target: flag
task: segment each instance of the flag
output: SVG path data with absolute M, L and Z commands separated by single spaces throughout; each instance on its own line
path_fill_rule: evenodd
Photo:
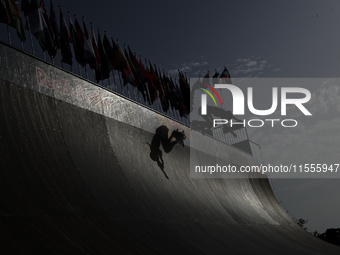
M 124 85 L 128 84 L 129 83 L 134 86 L 136 86 L 136 81 L 129 64 L 127 64 L 127 68 L 124 68 L 120 70 L 122 74 L 123 82 L 124 80 Z
M 96 70 L 98 68 L 96 67 L 97 63 L 96 56 L 92 45 L 91 40 L 89 36 L 88 31 L 86 27 L 84 19 L 83 20 L 84 38 L 84 47 L 83 45 L 84 51 L 84 61 L 91 66 L 89 67 Z
M 149 62 L 149 70 L 153 77 L 154 77 L 153 82 L 153 83 L 157 89 L 158 90 L 162 89 L 161 88 L 161 82 L 156 70 L 157 70 L 155 65 L 155 70 L 150 61 Z
M 86 65 L 84 57 L 84 35 L 82 30 L 76 18 L 75 19 L 75 26 L 72 21 L 72 20 L 69 15 L 70 30 L 71 42 L 73 45 L 75 56 L 76 59 L 80 65 L 84 66 Z
M 107 37 L 106 32 L 104 33 L 103 42 L 103 47 L 105 54 L 107 60 L 108 60 L 107 64 L 108 62 L 108 71 L 111 72 L 113 70 L 113 66 L 111 61 L 112 61 L 113 50 L 111 45 Z
M 167 98 L 169 101 L 172 109 L 174 110 L 176 106 L 177 102 L 177 99 L 174 88 L 173 89 L 173 84 L 169 77 L 163 72 L 163 83 L 166 91 L 167 97 Z
M 150 104 L 151 104 L 158 99 L 158 97 L 157 88 L 153 82 L 153 80 L 152 80 L 148 82 L 147 85 L 148 90 L 150 98 L 149 97 Z
M 145 96 L 145 92 L 147 92 L 149 103 L 150 105 L 157 99 L 156 94 L 157 96 L 156 89 L 152 83 L 154 79 L 154 78 L 152 74 L 143 66 L 143 64 L 138 61 L 136 57 L 132 52 L 130 48 L 131 47 L 128 47 L 129 51 L 129 55 L 133 65 L 134 65 L 134 69 L 135 69 L 140 82 L 138 86 L 138 88 Z
M 110 56 L 110 58 L 112 65 L 114 69 L 115 70 L 128 69 L 128 65 L 127 61 L 124 56 L 120 49 L 111 37 L 112 45 L 112 56 Z
M 206 75 L 205 75 L 202 81 L 202 83 L 210 84 L 210 74 L 209 69 Z
M 171 78 L 171 81 L 173 85 L 173 90 L 175 94 L 176 98 L 176 102 L 175 109 L 179 111 L 181 117 L 185 116 L 189 113 L 189 109 L 188 111 L 184 101 L 184 98 L 180 89 L 178 85 L 176 79 L 174 82 Z
M 215 71 L 215 75 L 214 73 L 213 78 L 218 78 L 220 74 L 221 73 L 217 72 L 216 68 Z
M 40 8 L 41 8 L 43 12 L 43 16 L 45 20 L 47 26 L 49 30 L 50 34 L 52 38 L 53 39 L 54 39 L 54 35 L 53 30 L 51 25 L 50 20 L 47 13 L 44 2 L 45 1 L 41 0 L 40 3 Z
M 52 47 L 48 49 L 48 53 L 52 60 L 56 55 L 56 46 L 55 37 L 51 22 L 46 10 L 45 5 L 43 0 L 41 0 L 40 3 L 40 8 L 41 8 L 43 12 L 43 16 L 45 20 L 47 26 L 53 42 L 53 46 Z
M 134 86 L 136 86 L 136 81 L 134 75 L 130 66 L 127 59 L 124 56 L 120 49 L 120 48 L 117 49 L 121 52 L 123 59 L 124 57 L 125 62 L 124 66 L 119 69 L 119 70 L 122 74 L 123 82 L 124 80 L 124 85 L 128 84 L 129 83 Z
M 100 58 L 100 67 L 97 71 L 96 69 L 96 78 L 99 83 L 100 80 L 104 80 L 109 78 L 109 72 L 110 74 L 109 67 L 109 62 L 104 49 L 101 39 L 99 31 L 98 32 L 98 50 Z
M 155 65 L 155 71 L 160 82 L 159 96 L 160 98 L 163 111 L 166 112 L 169 110 L 170 105 L 169 103 L 167 94 L 164 86 L 163 85 L 162 76 L 160 71 L 159 69 L 157 73 L 157 68 Z
M 19 6 L 18 2 L 16 2 L 13 0 L 4 0 L 6 9 L 7 9 L 7 13 L 10 21 L 9 23 L 6 23 L 17 30 L 17 34 L 21 41 L 25 41 L 26 39 L 26 37 L 23 24 Z M 8 17 L 4 16 L 4 20 L 8 19 L 6 18 Z M 5 14 L 6 16 L 6 11 Z
M 132 56 L 134 60 L 135 58 L 136 57 L 132 54 L 130 48 L 129 50 L 132 55 L 130 58 L 130 55 L 124 47 L 124 53 L 127 60 L 130 66 L 132 72 L 135 79 L 135 81 L 132 85 L 136 86 L 138 90 L 143 96 L 143 97 L 145 101 L 146 93 L 146 88 L 144 84 L 141 80 L 141 79 L 138 74 L 136 70 L 135 66 L 131 58 Z
M 128 54 L 126 49 L 125 48 L 124 46 L 124 54 L 127 61 L 134 77 L 135 77 L 135 82 L 131 85 L 137 86 L 138 86 L 138 85 L 140 82 L 138 75 L 135 69 L 133 63 L 132 65 L 132 60 L 130 58 L 129 54 Z
M 54 47 L 53 36 L 51 33 L 49 26 L 46 21 L 46 15 L 44 15 L 43 5 L 43 1 L 42 0 L 39 7 L 37 0 L 32 0 L 30 6 L 30 13 L 28 14 L 28 18 L 30 25 L 31 31 L 33 34 L 37 39 L 43 51 L 46 51 Z M 26 24 L 26 27 L 28 27 L 28 24 Z
M 129 83 L 134 86 L 137 86 L 136 80 L 132 70 L 132 68 L 129 63 L 129 60 L 126 58 L 125 57 L 120 48 L 113 40 L 111 37 L 112 40 L 113 48 L 115 51 L 119 51 L 118 58 L 120 59 L 119 62 L 114 64 L 113 67 L 118 69 L 121 72 L 124 84 L 125 85 Z
M 179 81 L 181 93 L 183 98 L 184 104 L 186 108 L 186 113 L 188 114 L 190 110 L 190 86 L 188 82 L 183 73 L 179 70 L 178 69 L 179 75 Z
M 219 78 L 219 83 L 224 83 L 229 84 L 233 83 L 231 81 L 231 77 L 226 67 L 224 67 L 224 69 L 222 73 Z
M 204 79 L 209 78 L 210 78 L 210 74 L 209 69 L 207 73 L 204 77 Z
M 53 58 L 56 56 L 57 49 L 60 49 L 60 36 L 59 29 L 57 24 L 56 17 L 53 4 L 51 0 L 50 11 L 50 19 L 49 17 L 51 28 L 53 33 L 54 47 L 48 50 L 49 55 Z
M 71 39 L 70 40 L 70 35 L 64 18 L 62 12 L 60 8 L 60 47 L 62 58 L 62 62 L 67 64 L 72 65 L 72 54 L 69 43 Z
M 154 78 L 150 72 L 146 70 L 142 64 L 138 61 L 136 57 L 132 52 L 130 48 L 131 47 L 128 47 L 129 51 L 129 55 L 132 62 L 139 77 L 141 82 L 149 82 L 153 81 Z
M 188 113 L 187 107 L 185 105 L 184 99 L 181 91 L 177 84 L 176 79 L 174 82 L 170 76 L 170 80 L 171 82 L 173 87 L 172 88 L 176 100 L 175 109 L 179 111 L 181 117 L 186 116 Z
M 152 86 L 151 88 L 149 84 L 150 95 L 151 93 L 153 96 L 153 101 L 157 100 L 159 98 L 158 93 L 160 93 L 161 87 L 161 83 L 156 71 L 155 70 L 152 65 L 149 59 L 149 68 L 148 70 L 151 74 L 153 78 L 152 82 L 150 83 Z
M 3 23 L 8 24 L 10 23 L 10 19 L 7 9 L 6 5 L 4 0 L 1 0 L 0 3 L 0 22 Z
M 145 71 L 147 71 L 148 75 L 150 76 L 150 80 L 147 83 L 147 87 L 149 92 L 150 100 L 150 104 L 151 104 L 158 99 L 157 87 L 156 86 L 154 83 L 154 82 L 156 78 L 153 73 L 152 73 L 150 68 L 148 68 L 147 64 L 145 66 L 142 64 L 141 64 Z M 145 59 L 145 63 L 147 63 L 147 62 Z M 151 66 L 152 68 L 152 65 Z

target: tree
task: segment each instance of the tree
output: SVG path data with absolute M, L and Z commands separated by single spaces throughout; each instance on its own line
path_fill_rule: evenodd
M 308 220 L 301 218 L 298 219 L 295 220 L 295 221 L 297 224 L 298 225 L 304 230 L 307 231 L 307 227 L 303 226 L 308 223 Z
M 333 244 L 336 245 L 340 246 L 340 228 L 331 228 L 326 230 L 325 233 L 319 234 L 319 236 L 318 237 L 323 240 Z
M 340 228 L 330 228 L 332 229 L 327 229 L 324 233 L 320 233 L 317 231 L 310 232 L 312 235 L 332 244 L 340 246 Z M 295 221 L 299 227 L 300 226 L 303 230 L 307 231 L 307 227 L 304 226 L 308 223 L 308 220 L 301 218 L 298 219 L 295 219 Z

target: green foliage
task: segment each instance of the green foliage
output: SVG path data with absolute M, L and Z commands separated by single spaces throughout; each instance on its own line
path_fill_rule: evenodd
M 318 235 L 319 238 L 325 241 L 333 244 L 336 245 L 340 246 L 340 228 L 330 228 L 332 229 L 328 229 L 323 233 Z
M 340 228 L 330 228 L 332 229 L 327 229 L 324 233 L 320 233 L 317 231 L 310 232 L 312 235 L 332 244 L 340 246 Z M 307 231 L 307 227 L 304 226 L 308 223 L 308 220 L 301 218 L 298 219 L 295 219 L 295 221 L 299 227 L 300 226 L 303 230 Z
M 308 220 L 301 218 L 297 219 L 295 221 L 297 224 L 298 225 L 304 230 L 307 231 L 307 229 L 304 225 L 308 223 Z

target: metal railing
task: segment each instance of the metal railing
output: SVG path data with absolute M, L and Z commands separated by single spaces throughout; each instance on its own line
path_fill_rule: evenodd
M 218 140 L 229 145 L 233 145 L 241 142 L 249 140 L 249 139 L 246 128 L 241 128 L 233 131 L 233 133 L 229 132 L 225 133 L 222 126 L 220 126 L 213 129 L 213 137 Z

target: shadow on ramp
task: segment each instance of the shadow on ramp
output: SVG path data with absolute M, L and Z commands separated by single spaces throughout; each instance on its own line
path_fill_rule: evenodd
M 169 178 L 164 169 L 164 163 L 163 156 L 162 152 L 160 148 L 162 145 L 164 152 L 169 153 L 171 152 L 174 146 L 178 143 L 179 143 L 183 146 L 184 146 L 183 141 L 186 137 L 185 138 L 184 132 L 179 132 L 178 130 L 174 130 L 171 135 L 172 136 L 168 137 L 169 129 L 166 125 L 162 125 L 161 126 L 157 128 L 155 134 L 152 139 L 151 144 L 147 142 L 146 142 L 149 146 L 151 151 L 150 152 L 150 157 L 153 161 L 157 162 L 157 164 L 164 174 L 167 179 L 169 179 Z

